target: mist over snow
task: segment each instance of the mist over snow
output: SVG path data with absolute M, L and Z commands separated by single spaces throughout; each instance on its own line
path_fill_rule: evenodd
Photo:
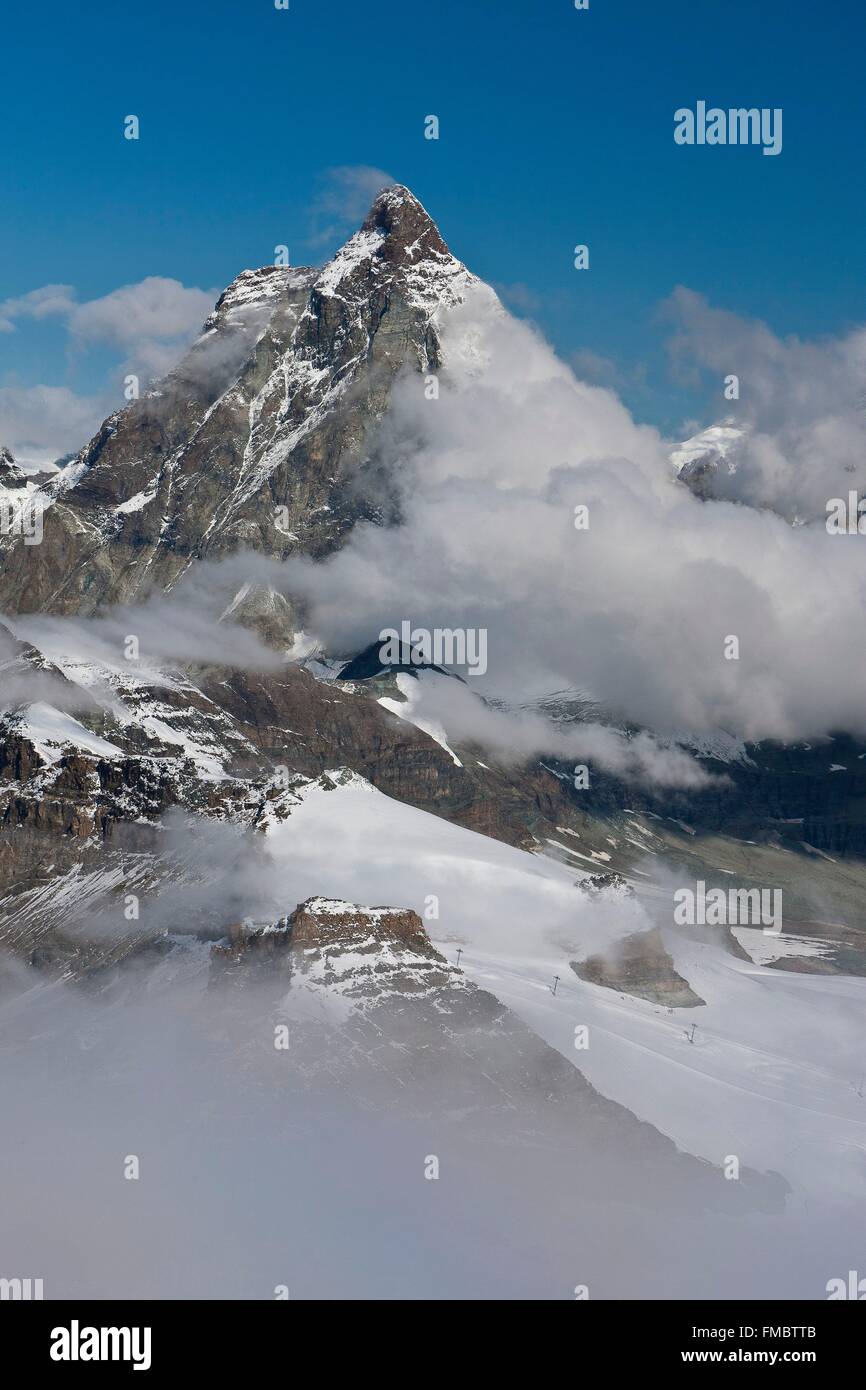
M 9 1268 L 40 1269 L 48 1297 L 271 1298 L 278 1284 L 303 1298 L 572 1297 L 576 1284 L 589 1283 L 592 1297 L 821 1297 L 827 1278 L 856 1265 L 857 1223 L 851 1216 L 862 1187 L 859 1103 L 844 1075 L 856 1064 L 863 981 L 830 982 L 837 1008 L 823 1009 L 825 981 L 767 979 L 713 946 L 681 939 L 677 947 L 710 1003 L 700 1016 L 700 1047 L 683 1044 L 681 1018 L 644 1002 L 570 981 L 569 961 L 650 924 L 643 905 L 575 894 L 566 866 L 517 850 L 397 803 L 355 778 L 332 790 L 312 786 L 287 821 L 254 847 L 234 829 L 175 814 L 165 822 L 166 863 L 197 881 L 165 884 L 142 900 L 148 927 L 170 931 L 173 948 L 108 970 L 85 986 L 42 979 L 0 955 L 0 1101 L 5 1119 L 0 1154 L 18 1200 L 0 1219 L 0 1234 Z M 210 988 L 208 944 L 189 935 L 204 921 L 219 932 L 231 911 L 285 911 L 317 891 L 354 901 L 422 908 L 429 891 L 441 893 L 441 917 L 425 925 L 450 960 L 460 945 L 469 977 L 498 996 L 545 1041 L 574 1063 L 574 1019 L 589 1020 L 599 1044 L 576 1059 L 600 1090 L 703 1155 L 718 1172 L 726 1152 L 761 1172 L 776 1169 L 786 1208 L 714 1210 L 697 1170 L 675 1181 L 660 1167 L 646 1199 L 647 1155 L 616 1142 L 616 1122 L 604 1154 L 583 1143 L 551 1101 L 542 1134 L 526 1142 L 519 1107 L 507 1109 L 505 1133 L 493 1113 L 462 1130 L 448 1101 L 466 1085 L 463 1052 L 436 1061 L 444 1105 L 418 1106 L 408 1025 L 405 1069 L 379 1071 L 375 1048 L 342 1073 L 347 1054 L 345 1024 L 307 1028 L 279 977 L 226 995 Z M 274 1023 L 290 1019 L 290 1049 L 274 1050 Z M 441 1161 L 441 1181 L 426 1183 L 423 1164 L 430 1153 Z M 129 1154 L 141 1164 L 138 1182 L 123 1180 Z M 110 931 L 107 914 L 93 924 L 98 938 Z M 556 998 L 549 988 L 554 971 L 563 976 Z M 742 1085 L 743 1056 L 752 1085 Z
M 255 632 L 234 623 L 221 624 L 220 588 L 212 586 L 207 594 L 198 588 L 196 597 L 191 587 L 189 600 L 157 594 L 138 606 L 117 606 L 96 618 L 62 617 L 34 614 L 5 620 L 20 639 L 31 642 L 50 659 L 99 663 L 109 668 L 148 674 L 158 680 L 160 667 L 197 663 L 209 663 L 272 671 L 283 665 L 286 657 L 265 645 Z M 129 637 L 137 638 L 139 656 L 134 659 L 125 658 L 125 645 Z M 236 562 L 229 562 L 229 571 L 219 570 L 225 582 L 229 573 L 237 572 Z M 231 601 L 231 582 L 224 589 Z
M 794 1221 L 750 1210 L 736 1218 L 705 1210 L 686 1183 L 666 1194 L 663 1210 L 598 1197 L 605 1189 L 604 1160 L 585 1153 L 580 1164 L 527 1144 L 492 1149 L 483 1132 L 472 1141 L 461 1134 L 445 1111 L 421 1117 L 370 1068 L 355 1070 L 351 1090 L 318 1067 L 309 1086 L 292 1052 L 274 1052 L 275 1000 L 253 990 L 229 1010 L 206 991 L 206 962 L 192 954 L 160 980 L 129 970 L 103 998 L 62 985 L 18 983 L 0 999 L 0 1099 L 5 1119 L 0 1147 L 6 1178 L 17 1199 L 0 1217 L 5 1269 L 39 1270 L 47 1298 L 232 1298 L 272 1300 L 278 1286 L 287 1286 L 292 1300 L 362 1298 L 573 1298 L 576 1284 L 589 1283 L 593 1297 L 810 1297 L 847 1260 L 851 1241 L 842 1212 Z M 424 1181 L 425 1156 L 441 1160 L 440 1181 Z M 123 1179 L 129 1155 L 140 1162 L 137 1182 Z M 315 1042 L 302 1053 L 308 1065 L 318 1059 Z M 641 1159 L 623 1154 L 639 1180 Z M 327 1039 L 317 1049 L 320 1062 L 329 1056 Z

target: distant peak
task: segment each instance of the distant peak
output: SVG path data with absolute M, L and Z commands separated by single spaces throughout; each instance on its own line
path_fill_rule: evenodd
M 5 488 L 23 487 L 26 483 L 26 478 L 19 468 L 10 450 L 4 446 L 0 445 L 0 487 Z

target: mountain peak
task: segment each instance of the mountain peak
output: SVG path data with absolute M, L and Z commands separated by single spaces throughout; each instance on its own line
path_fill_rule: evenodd
M 450 257 L 450 252 L 435 223 L 418 199 L 403 184 L 393 184 L 382 190 L 375 199 L 361 228 L 361 233 L 382 233 L 384 238 L 379 253 L 383 258 L 394 263 L 411 263 L 431 254 Z
M 163 382 L 108 420 L 70 466 L 50 500 L 63 495 L 63 507 L 52 514 L 52 545 L 42 547 L 38 558 L 18 547 L 18 538 L 0 539 L 0 550 L 16 548 L 22 561 L 6 568 L 0 589 L 0 607 L 9 612 L 48 606 L 65 611 L 97 610 L 104 604 L 129 601 L 174 585 L 194 561 L 252 549 L 282 558 L 299 552 L 319 557 L 338 547 L 357 521 L 379 513 L 356 486 L 355 476 L 389 402 L 392 384 L 405 369 L 426 373 L 442 366 L 441 321 L 481 283 L 448 250 L 429 214 L 406 187 L 394 184 L 377 195 L 364 224 L 322 269 L 270 265 L 242 272 L 226 289 L 189 352 Z M 291 639 L 295 616 L 279 612 L 264 591 L 245 597 L 244 619 L 285 646 Z

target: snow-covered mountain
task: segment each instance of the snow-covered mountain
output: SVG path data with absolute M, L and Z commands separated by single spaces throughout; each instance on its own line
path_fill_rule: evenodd
M 175 659 L 129 658 L 124 645 L 131 618 L 110 619 L 114 606 L 172 592 L 208 557 L 257 552 L 269 560 L 300 554 L 321 557 L 338 548 L 360 517 L 389 521 L 359 486 L 398 376 L 445 371 L 443 341 L 472 356 L 471 331 L 445 332 L 468 301 L 476 314 L 504 314 L 494 294 L 451 254 L 428 213 L 406 188 L 394 185 L 376 198 L 361 228 L 322 270 L 270 266 L 242 273 L 222 295 L 195 345 L 166 380 L 106 421 L 93 440 L 39 491 L 45 534 L 40 546 L 12 534 L 0 538 L 0 612 L 5 612 L 3 749 L 7 824 L 73 832 L 82 855 L 100 854 L 127 822 L 150 825 L 171 805 L 228 817 L 261 804 L 279 768 L 314 779 L 332 767 L 349 767 L 391 795 L 522 848 L 577 851 L 584 864 L 632 869 L 640 842 L 624 828 L 635 809 L 661 817 L 667 833 L 688 841 L 695 826 L 831 854 L 866 848 L 851 783 L 862 777 L 860 749 L 753 750 L 720 736 L 690 744 L 705 766 L 724 778 L 691 795 L 625 785 L 601 773 L 576 797 L 570 767 L 550 757 L 515 765 L 477 749 L 456 747 L 448 732 L 415 712 L 416 670 L 410 665 L 383 667 L 372 648 L 339 667 L 305 635 L 303 606 L 256 577 L 243 578 L 243 562 L 212 617 L 226 640 L 175 639 Z M 687 441 L 672 457 L 680 476 L 693 488 L 735 461 L 744 431 L 729 421 Z M 576 691 L 537 701 L 533 710 L 561 726 L 605 716 Z M 97 618 L 85 635 L 52 623 L 53 616 Z M 850 904 L 837 885 L 831 888 L 832 915 L 844 920 Z M 5 486 L 19 492 L 23 478 L 4 452 Z M 177 607 L 155 620 L 163 628 L 183 621 Z M 816 917 L 805 898 L 797 908 L 799 921 Z M 845 778 L 826 775 L 831 762 L 846 766 Z
M 18 466 L 12 454 L 6 447 L 0 446 L 0 488 L 5 489 L 19 490 L 26 485 L 26 479 L 24 474 Z
M 196 1017 L 214 1007 L 240 1071 L 260 1089 L 258 1020 L 290 1028 L 295 1081 L 406 1102 L 414 1120 L 506 1153 L 554 1152 L 564 1195 L 577 1152 L 591 1192 L 627 1204 L 688 1190 L 692 1211 L 779 1212 L 793 1178 L 798 1202 L 816 1190 L 816 1168 L 796 1153 L 824 1132 L 838 1198 L 854 1190 L 863 1138 L 851 1041 L 866 968 L 861 927 L 866 889 L 866 750 L 843 735 L 807 747 L 749 746 L 724 735 L 679 739 L 714 776 L 694 790 L 637 785 L 596 769 L 589 789 L 576 786 L 573 758 L 499 755 L 425 717 L 421 695 L 429 678 L 409 651 L 387 662 L 377 646 L 327 653 L 306 633 L 303 601 L 273 588 L 263 571 L 272 560 L 333 555 L 361 520 L 388 526 L 398 502 L 375 486 L 375 439 L 401 377 L 448 371 L 447 344 L 471 358 L 472 332 L 448 333 L 467 305 L 502 314 L 496 295 L 451 254 L 430 216 L 405 187 L 380 193 L 360 229 L 323 269 L 271 266 L 243 272 L 224 292 L 188 355 L 166 379 L 106 421 L 92 441 L 48 480 L 28 481 L 5 450 L 0 455 L 2 495 L 40 490 L 45 539 L 32 547 L 13 534 L 0 541 L 0 941 L 12 966 L 0 975 L 0 1026 L 32 986 L 113 1003 L 181 988 Z M 779 939 L 722 928 L 689 935 L 670 931 L 670 883 L 703 879 L 757 886 L 785 883 L 785 931 Z M 716 495 L 743 444 L 743 429 L 728 421 L 688 440 L 671 457 L 677 476 L 701 496 Z M 515 710 L 565 732 L 608 716 L 577 690 L 562 690 Z M 208 591 L 213 619 L 205 633 L 177 596 L 197 581 Z M 725 1183 L 720 1170 L 728 1152 L 742 1155 L 742 1184 Z M 231 559 L 221 582 L 201 562 Z M 594 1037 L 586 1053 L 576 1039 L 587 1022 Z M 703 1095 L 712 1095 L 713 1122 L 700 1114 Z
M 671 463 L 678 478 L 701 498 L 726 495 L 726 481 L 736 474 L 744 445 L 748 438 L 748 427 L 733 420 L 726 420 L 705 429 L 675 447 L 670 454 Z M 727 488 L 727 495 L 732 495 L 733 489 Z
M 369 513 L 351 483 L 365 463 L 369 429 L 386 412 L 392 383 L 403 369 L 434 372 L 440 364 L 439 320 L 472 289 L 493 296 L 448 250 L 430 216 L 406 188 L 394 186 L 377 197 L 362 227 L 322 270 L 273 266 L 243 272 L 225 291 L 186 358 L 157 387 L 112 416 L 51 484 L 50 542 L 37 558 L 20 549 L 0 577 L 0 611 L 94 612 L 106 604 L 134 600 L 170 586 L 197 559 L 218 557 L 247 546 L 277 559 L 299 553 L 322 555 L 336 547 L 358 518 Z

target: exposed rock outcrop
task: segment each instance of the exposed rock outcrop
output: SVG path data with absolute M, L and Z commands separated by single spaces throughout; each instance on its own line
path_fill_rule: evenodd
M 631 934 L 616 944 L 607 955 L 595 954 L 580 962 L 571 961 L 571 967 L 580 979 L 670 1007 L 694 1007 L 705 1002 L 676 971 L 659 929 L 655 928 L 648 931 Z
M 266 961 L 269 970 L 276 964 L 292 976 L 295 984 L 310 990 L 326 990 L 360 1005 L 378 1004 L 387 996 L 426 995 L 444 988 L 465 988 L 465 978 L 434 949 L 419 917 L 413 910 L 382 907 L 361 907 L 341 900 L 313 897 L 298 905 L 290 916 L 260 927 L 248 921 L 231 927 L 228 944 L 213 947 L 216 978 L 224 978 Z

